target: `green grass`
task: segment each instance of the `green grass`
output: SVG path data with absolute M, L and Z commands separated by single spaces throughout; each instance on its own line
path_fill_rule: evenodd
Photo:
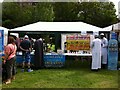
M 31 72 L 23 72 L 25 73 L 20 72 L 20 69 L 18 69 L 18 72 L 16 76 L 16 80 L 12 81 L 12 83 L 8 85 L 3 84 L 2 88 L 117 88 L 118 86 L 118 71 L 112 71 L 105 69 L 103 69 L 97 72 L 94 72 L 90 70 L 90 62 L 88 61 L 83 61 L 85 62 L 79 61 L 74 61 L 70 60 L 65 62 L 68 62 L 66 63 L 64 68 L 48 69 L 42 69 Z

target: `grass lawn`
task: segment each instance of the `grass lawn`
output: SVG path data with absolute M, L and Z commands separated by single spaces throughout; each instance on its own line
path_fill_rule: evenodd
M 118 86 L 118 71 L 112 71 L 105 69 L 103 69 L 97 72 L 94 72 L 90 70 L 90 62 L 88 61 L 83 61 L 67 60 L 64 68 L 59 68 L 53 69 L 55 68 L 49 69 L 44 69 L 36 70 L 32 72 L 23 72 L 25 73 L 20 72 L 20 69 L 18 69 L 18 71 L 16 75 L 16 80 L 12 81 L 12 83 L 8 85 L 3 84 L 2 87 L 3 88 L 117 88 Z

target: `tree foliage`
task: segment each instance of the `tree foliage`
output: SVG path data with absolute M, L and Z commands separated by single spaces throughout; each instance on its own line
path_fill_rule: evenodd
M 69 21 L 71 22 L 76 21 L 80 21 L 84 22 L 100 27 L 104 27 L 110 25 L 117 22 L 117 17 L 115 13 L 116 12 L 114 4 L 111 2 L 52 2 L 54 3 L 42 2 L 26 3 L 22 2 L 24 3 L 8 2 L 10 3 L 4 2 L 3 5 L 3 11 L 2 15 L 3 21 L 3 26 L 8 28 L 12 28 L 16 27 L 21 26 L 35 22 L 42 21 L 60 21 L 65 22 Z
M 67 3 L 63 2 L 56 2 L 55 4 L 54 2 L 54 7 L 55 17 L 54 21 L 77 21 L 78 17 L 77 16 L 78 12 L 77 7 L 77 3 L 73 3 L 72 1 L 72 3 L 66 2 Z
M 6 3 L 4 1 L 3 6 L 3 14 L 2 12 L 3 20 L 3 26 L 7 27 L 8 28 L 12 28 L 25 25 L 28 24 L 39 21 L 53 21 L 54 17 L 54 15 L 53 8 L 51 3 L 35 3 L 35 5 L 30 4 L 26 3 L 22 2 L 24 3 L 18 3 L 14 2 Z
M 116 22 L 117 21 L 117 17 L 115 13 L 116 11 L 114 7 L 114 4 L 111 2 L 88 2 L 90 3 L 86 2 L 81 2 L 83 3 L 80 3 L 78 7 L 79 9 L 79 15 L 78 15 L 80 20 L 85 21 L 83 22 L 89 23 L 96 26 L 103 27 L 110 25 Z
M 99 27 L 104 27 L 112 24 L 116 22 L 117 21 L 117 17 L 115 13 L 116 11 L 113 3 L 111 2 L 83 2 L 75 3 L 77 2 L 73 3 L 74 2 L 70 3 L 66 2 L 68 3 L 55 3 L 54 6 L 55 16 L 55 20 L 53 21 L 82 21 Z

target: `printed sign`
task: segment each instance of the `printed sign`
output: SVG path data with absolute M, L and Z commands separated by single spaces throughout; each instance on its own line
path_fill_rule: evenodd
M 67 35 L 66 38 L 67 46 L 67 50 L 90 50 L 90 35 L 86 35 L 74 34 L 69 34 L 71 35 Z

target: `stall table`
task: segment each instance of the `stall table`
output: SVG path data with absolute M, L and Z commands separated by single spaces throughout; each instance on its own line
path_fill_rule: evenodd
M 78 57 L 80 57 L 83 63 L 84 60 L 91 60 L 92 54 L 86 54 L 74 53 L 64 53 L 65 56 L 75 56 L 75 60 L 78 60 Z
M 65 55 L 61 55 L 57 54 L 59 55 L 44 55 L 44 63 L 45 67 L 63 67 L 65 63 Z M 22 55 L 17 55 L 16 61 L 17 65 L 23 64 L 22 63 Z M 31 64 L 34 65 L 34 55 L 31 55 Z
M 91 59 L 92 54 L 85 54 L 71 53 L 65 53 L 63 54 L 57 54 L 53 55 L 55 54 L 51 55 L 53 54 L 49 55 L 44 55 L 44 63 L 45 67 L 63 67 L 65 63 L 65 57 L 68 56 L 75 56 L 75 60 L 79 59 L 77 58 L 80 57 L 82 61 L 86 60 L 87 57 L 87 60 Z M 17 60 L 16 60 L 18 65 L 20 65 L 22 62 L 22 55 L 17 55 Z M 31 64 L 34 65 L 34 54 L 31 54 Z

